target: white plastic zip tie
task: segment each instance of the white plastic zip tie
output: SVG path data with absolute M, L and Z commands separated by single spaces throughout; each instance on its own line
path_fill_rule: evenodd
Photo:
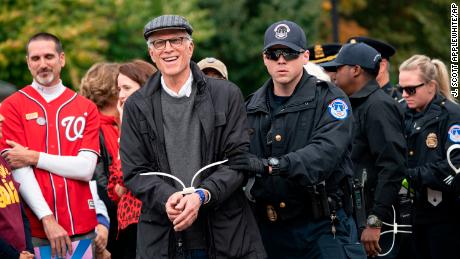
M 382 221 L 382 225 L 383 224 L 387 226 L 392 227 L 394 228 L 391 230 L 385 231 L 379 234 L 381 236 L 388 233 L 393 233 L 393 235 L 392 244 L 390 248 L 387 252 L 382 254 L 380 253 L 377 255 L 380 257 L 388 255 L 392 250 L 394 247 L 395 240 L 397 232 L 398 233 L 412 233 L 412 231 L 406 230 L 398 230 L 398 227 L 403 228 L 410 228 L 413 226 L 411 225 L 400 225 L 396 223 L 396 215 L 395 210 L 393 205 L 392 204 L 393 216 L 393 224 L 390 224 Z
M 168 173 L 160 172 L 151 172 L 141 173 L 140 175 L 146 176 L 149 175 L 153 175 L 169 177 L 175 180 L 180 183 L 183 188 L 182 192 L 180 192 L 184 195 L 191 194 L 195 192 L 196 190 L 194 186 L 193 185 L 196 178 L 198 176 L 204 171 L 210 168 L 224 163 L 228 161 L 228 159 L 227 159 L 225 160 L 224 160 L 212 163 L 203 167 L 196 172 L 192 178 L 191 182 L 190 187 L 186 187 L 185 185 L 180 179 L 173 175 Z

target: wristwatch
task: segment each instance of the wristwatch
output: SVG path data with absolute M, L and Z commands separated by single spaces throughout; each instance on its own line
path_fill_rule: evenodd
M 279 174 L 280 168 L 280 163 L 279 159 L 274 157 L 270 157 L 269 159 L 268 157 L 268 161 L 269 167 L 270 165 L 272 169 L 271 173 L 272 175 L 276 175 Z
M 375 215 L 369 215 L 367 219 L 367 226 L 368 226 L 372 228 L 378 228 L 382 227 L 382 221 Z

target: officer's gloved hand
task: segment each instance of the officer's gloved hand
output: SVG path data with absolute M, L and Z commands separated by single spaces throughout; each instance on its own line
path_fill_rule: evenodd
M 267 172 L 268 168 L 268 159 L 260 158 L 253 154 L 247 152 L 243 152 L 232 156 L 228 157 L 229 161 L 227 163 L 230 169 L 238 171 L 245 171 L 251 175 L 258 174 L 263 174 Z

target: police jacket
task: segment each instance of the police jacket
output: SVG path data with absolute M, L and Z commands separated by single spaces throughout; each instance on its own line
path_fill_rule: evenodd
M 326 187 L 332 192 L 339 191 L 338 185 L 347 175 L 351 176 L 351 161 L 349 160 L 352 129 L 352 120 L 351 111 L 348 99 L 344 93 L 334 85 L 318 79 L 304 71 L 303 75 L 294 92 L 278 111 L 272 111 L 270 105 L 270 94 L 273 90 L 273 81 L 269 80 L 251 96 L 246 105 L 248 115 L 250 139 L 250 152 L 260 157 L 276 157 L 280 159 L 280 175 L 270 175 L 266 174 L 255 177 L 255 183 L 251 191 L 256 201 L 256 212 L 263 219 L 267 219 L 267 206 L 273 206 L 277 213 L 277 220 L 285 220 L 302 217 L 307 218 L 311 216 L 309 195 L 307 189 L 312 186 L 326 181 Z
M 138 258 L 177 258 L 177 243 L 175 232 L 165 210 L 165 203 L 170 196 L 179 190 L 169 178 L 157 176 L 140 176 L 145 172 L 170 172 L 166 151 L 161 107 L 161 94 L 160 71 L 151 77 L 141 89 L 130 96 L 125 104 L 123 116 L 120 145 L 122 168 L 125 184 L 142 203 L 141 213 L 138 225 L 138 236 L 143 236 L 138 241 Z M 211 200 L 200 207 L 198 218 L 203 216 L 205 223 L 206 240 L 209 258 L 266 258 L 265 253 L 256 222 L 241 187 L 244 179 L 244 173 L 231 170 L 226 166 L 218 166 L 210 169 L 201 174 L 195 187 L 207 189 L 211 194 Z M 193 87 L 198 87 L 193 109 L 198 115 L 202 130 L 201 140 L 202 166 L 224 159 L 226 154 L 236 149 L 247 147 L 246 118 L 241 91 L 229 81 L 205 77 L 196 64 L 192 62 L 191 67 L 194 80 Z
M 389 82 L 380 88 L 390 96 L 396 101 L 399 103 L 405 103 L 405 101 L 401 93 Z
M 459 205 L 455 198 L 458 197 L 447 183 L 450 182 L 445 178 L 456 174 L 447 162 L 447 150 L 451 145 L 460 143 L 460 107 L 456 104 L 447 100 L 442 95 L 436 95 L 431 103 L 424 111 L 417 113 L 413 110 L 408 109 L 405 114 L 407 140 L 409 153 L 408 160 L 409 167 L 408 172 L 410 179 L 411 188 L 415 188 L 415 204 L 414 219 L 416 224 L 422 224 L 446 222 L 458 222 L 459 209 Z M 440 203 L 435 206 L 428 201 L 427 188 L 443 192 L 440 200 L 438 196 L 433 204 Z M 450 155 L 452 163 L 458 167 L 460 164 L 460 150 L 456 149 Z
M 392 222 L 393 217 L 391 205 L 396 204 L 398 194 L 406 167 L 406 142 L 404 136 L 403 116 L 397 103 L 381 89 L 375 80 L 370 80 L 362 89 L 350 96 L 350 100 L 353 110 L 354 120 L 353 135 L 352 160 L 354 164 L 354 169 L 355 177 L 361 178 L 364 169 L 367 173 L 367 180 L 364 185 L 366 208 L 367 213 L 375 215 L 387 222 Z

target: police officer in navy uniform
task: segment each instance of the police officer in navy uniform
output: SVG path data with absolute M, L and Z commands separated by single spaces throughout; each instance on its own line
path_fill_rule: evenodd
M 405 114 L 405 121 L 408 149 L 408 164 L 409 168 L 407 172 L 411 187 L 415 192 L 412 239 L 415 243 L 415 254 L 417 259 L 424 258 L 460 258 L 460 254 L 458 250 L 460 246 L 459 199 L 459 177 L 449 163 L 447 158 L 450 154 L 451 161 L 454 167 L 459 168 L 460 164 L 460 149 L 455 149 L 448 154 L 449 148 L 455 144 L 460 144 L 460 108 L 450 93 L 448 72 L 443 62 L 423 55 L 415 55 L 402 63 L 399 69 L 399 86 L 403 91 L 403 96 L 407 102 L 408 108 Z
M 403 117 L 397 103 L 389 96 L 379 89 L 379 85 L 375 79 L 378 73 L 381 56 L 375 49 L 363 43 L 344 44 L 333 63 L 337 68 L 336 84 L 349 96 L 355 120 L 353 130 L 352 160 L 354 164 L 355 177 L 364 184 L 364 196 L 367 221 L 356 222 L 362 229 L 361 240 L 369 256 L 375 256 L 379 253 L 385 253 L 391 246 L 391 238 L 388 245 L 381 245 L 387 250 L 382 250 L 379 244 L 382 222 L 393 222 L 394 216 L 392 206 L 397 204 L 398 193 L 406 166 L 406 144 L 403 133 Z
M 357 43 L 361 42 L 366 44 L 370 46 L 376 50 L 381 54 L 382 60 L 380 64 L 379 74 L 377 75 L 376 79 L 380 87 L 395 100 L 400 103 L 404 103 L 402 96 L 397 90 L 390 82 L 390 57 L 395 54 L 396 50 L 393 46 L 385 42 L 375 39 L 367 37 L 361 36 L 355 36 L 347 40 L 347 43 Z
M 230 157 L 230 168 L 248 171 L 250 176 L 246 189 L 248 198 L 255 202 L 254 206 L 264 244 L 269 258 L 347 258 L 346 253 L 354 258 L 366 258 L 362 245 L 351 239 L 351 232 L 355 226 L 354 221 L 349 218 L 351 211 L 350 179 L 352 174 L 350 154 L 352 131 L 352 117 L 349 100 L 341 90 L 333 85 L 308 74 L 302 67 L 308 61 L 309 53 L 306 49 L 306 37 L 304 31 L 294 22 L 283 20 L 273 24 L 265 31 L 263 59 L 271 78 L 247 100 L 246 108 L 248 114 L 250 141 L 250 154 L 240 154 Z

